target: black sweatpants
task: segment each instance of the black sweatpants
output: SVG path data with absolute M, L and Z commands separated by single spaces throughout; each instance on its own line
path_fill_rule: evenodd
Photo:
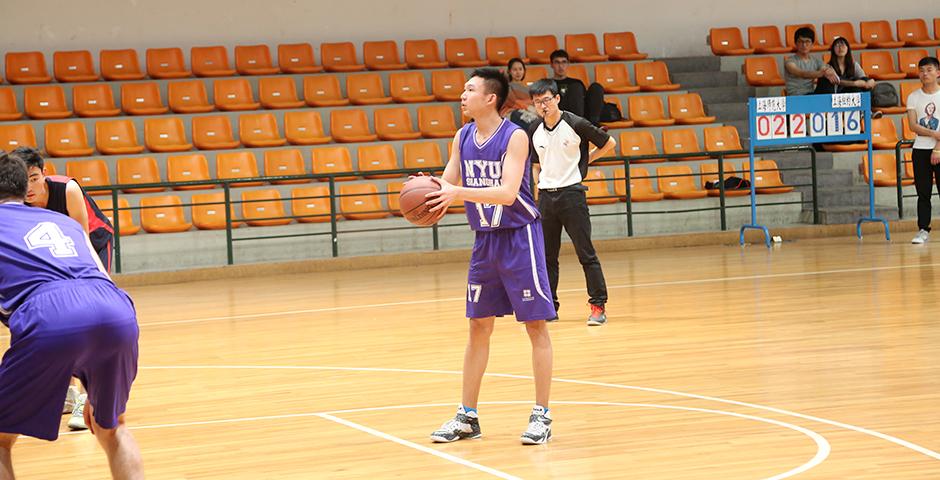
M 582 94 L 582 89 L 572 89 L 562 97 L 559 103 L 559 108 L 585 118 L 596 126 L 600 126 L 600 118 L 604 105 L 604 91 L 602 86 L 594 81 Z
M 555 191 L 539 190 L 539 207 L 543 229 L 546 263 L 548 274 L 556 311 L 559 307 L 557 291 L 559 276 L 559 264 L 558 260 L 561 241 L 561 232 L 563 227 L 571 239 L 584 272 L 590 304 L 602 306 L 607 302 L 607 289 L 602 269 L 591 240 L 591 226 L 585 188 L 580 184 Z
M 936 165 L 931 165 L 930 161 L 932 150 L 928 149 L 913 149 L 912 158 L 916 191 L 918 199 L 917 202 L 918 226 L 922 230 L 930 231 L 931 215 L 931 196 L 934 182 L 938 187 L 938 194 L 940 194 L 940 164 Z

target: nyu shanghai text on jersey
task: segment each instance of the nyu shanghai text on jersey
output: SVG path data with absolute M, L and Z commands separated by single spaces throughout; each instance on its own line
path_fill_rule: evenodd
M 511 136 L 519 127 L 504 119 L 494 133 L 482 145 L 476 141 L 476 123 L 466 124 L 460 131 L 459 144 L 460 151 L 462 184 L 469 188 L 483 188 L 501 185 L 502 179 L 503 164 Z M 539 214 L 532 197 L 530 182 L 530 162 L 526 157 L 523 176 L 516 200 L 512 205 L 507 206 L 465 202 L 468 221 L 473 230 L 484 231 L 499 229 L 518 228 L 529 224 L 538 219 Z

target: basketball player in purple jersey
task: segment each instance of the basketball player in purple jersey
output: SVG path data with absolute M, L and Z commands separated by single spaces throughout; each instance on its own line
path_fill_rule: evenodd
M 72 376 L 78 377 L 88 390 L 88 405 L 84 411 L 86 421 L 106 452 L 113 478 L 143 479 L 142 463 L 136 442 L 124 423 L 123 415 L 137 368 L 139 332 L 132 300 L 111 282 L 80 224 L 61 214 L 24 205 L 28 180 L 27 167 L 21 160 L 0 153 L 0 216 L 4 224 L 0 232 L 0 320 L 11 329 L 11 341 L 0 365 L 0 479 L 14 479 L 10 450 L 20 434 L 52 441 L 58 437 L 59 414 Z
M 551 439 L 551 419 L 549 401 L 553 352 L 545 320 L 556 316 L 549 287 L 539 213 L 531 195 L 528 137 L 525 131 L 497 114 L 507 96 L 509 87 L 506 77 L 494 69 L 479 69 L 472 73 L 461 96 L 461 110 L 475 121 L 466 125 L 455 135 L 451 156 L 439 183 L 442 190 L 427 194 L 433 211 L 441 218 L 452 203 L 463 200 L 471 228 L 475 231 L 475 241 L 469 268 L 466 309 L 469 320 L 469 340 L 464 357 L 462 403 L 454 419 L 448 421 L 430 436 L 436 443 L 481 437 L 477 408 L 480 389 L 489 354 L 489 343 L 496 317 L 514 313 L 517 321 L 524 322 L 531 343 L 536 395 L 536 404 L 529 417 L 528 427 L 521 437 L 522 444 L 543 444 Z

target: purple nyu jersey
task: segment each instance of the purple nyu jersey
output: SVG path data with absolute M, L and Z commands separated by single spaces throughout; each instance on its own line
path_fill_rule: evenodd
M 476 123 L 469 123 L 460 130 L 459 144 L 461 163 L 461 171 L 463 186 L 470 188 L 483 188 L 501 185 L 503 164 L 511 135 L 521 128 L 504 119 L 490 138 L 481 145 L 476 142 Z M 534 204 L 530 186 L 530 164 L 527 156 L 523 176 L 516 200 L 511 206 L 483 204 L 465 202 L 466 213 L 471 229 L 478 231 L 486 231 L 510 228 L 518 228 L 529 224 L 539 218 L 539 213 Z

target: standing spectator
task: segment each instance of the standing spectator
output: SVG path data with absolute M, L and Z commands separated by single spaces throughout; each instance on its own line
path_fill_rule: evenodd
M 867 77 L 860 64 L 855 62 L 848 41 L 840 37 L 834 40 L 830 48 L 830 60 L 828 64 L 839 78 L 838 84 L 834 84 L 825 76 L 818 79 L 815 90 L 815 94 L 851 93 L 871 90 L 875 86 L 875 81 Z
M 550 55 L 551 66 L 553 71 L 553 78 L 557 86 L 561 99 L 559 106 L 560 109 L 584 118 L 596 126 L 600 126 L 600 118 L 604 105 L 604 94 L 603 87 L 594 81 L 586 89 L 581 80 L 567 77 L 567 72 L 570 62 L 568 53 L 562 49 L 553 51 Z
M 834 69 L 830 65 L 824 64 L 820 58 L 811 56 L 810 52 L 815 39 L 815 33 L 809 27 L 803 27 L 796 30 L 794 34 L 794 41 L 797 50 L 795 55 L 787 58 L 785 62 L 785 71 L 786 93 L 790 96 L 814 94 L 814 80 L 825 77 L 832 85 L 839 84 L 839 77 Z
M 940 121 L 934 116 L 940 99 L 940 87 L 937 82 L 940 71 L 940 61 L 934 57 L 924 57 L 918 62 L 919 78 L 923 87 L 912 92 L 906 100 L 908 120 L 911 129 L 916 135 L 912 155 L 915 184 L 917 194 L 918 232 L 912 240 L 912 244 L 925 244 L 929 238 L 931 215 L 931 195 L 935 180 L 940 188 L 940 134 Z
M 559 91 L 554 80 L 546 79 L 534 83 L 529 90 L 541 120 L 530 128 L 533 168 L 539 191 L 538 202 L 543 224 L 546 264 L 556 312 L 559 307 L 557 292 L 559 273 L 558 260 L 562 227 L 566 231 L 574 246 L 585 275 L 591 311 L 587 325 L 603 325 L 607 319 L 605 309 L 607 290 L 603 272 L 591 240 L 591 225 L 586 196 L 587 187 L 581 183 L 586 178 L 589 163 L 604 156 L 616 146 L 616 141 L 605 132 L 584 119 L 570 112 L 559 110 Z M 590 152 L 590 143 L 597 147 Z

